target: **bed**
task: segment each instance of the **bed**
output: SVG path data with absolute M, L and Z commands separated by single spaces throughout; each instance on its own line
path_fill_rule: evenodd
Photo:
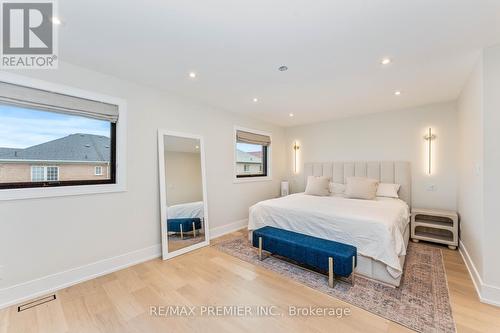
M 410 164 L 406 162 L 334 162 L 330 163 L 309 163 L 305 165 L 304 172 L 305 177 L 312 175 L 331 177 L 333 182 L 344 183 L 347 177 L 354 176 L 374 178 L 386 183 L 400 183 L 399 199 L 381 198 L 370 200 L 349 199 L 339 196 L 318 197 L 297 193 L 284 197 L 260 202 L 250 208 L 249 215 L 249 231 L 268 225 L 313 236 L 337 241 L 356 246 L 359 252 L 356 273 L 395 287 L 400 285 L 409 237 L 409 215 L 411 199 L 411 185 Z
M 203 219 L 204 215 L 204 204 L 202 200 L 197 202 L 192 202 L 174 205 L 167 207 L 167 215 L 168 219 L 187 218 L 198 218 Z

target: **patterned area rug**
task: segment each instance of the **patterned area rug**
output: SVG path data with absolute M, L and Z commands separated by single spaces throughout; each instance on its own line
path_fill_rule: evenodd
M 262 266 L 324 293 L 419 332 L 456 332 L 450 304 L 448 288 L 441 250 L 437 248 L 421 244 L 409 243 L 402 282 L 400 288 L 392 288 L 357 275 L 354 287 L 345 282 L 337 282 L 334 288 L 328 288 L 327 276 L 311 271 L 269 255 L 264 261 L 258 259 L 257 249 L 253 248 L 246 238 L 241 237 L 224 241 L 215 245 L 219 250 L 256 265 Z

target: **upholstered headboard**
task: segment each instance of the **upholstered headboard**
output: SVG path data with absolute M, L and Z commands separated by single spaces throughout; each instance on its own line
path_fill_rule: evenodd
M 399 192 L 400 199 L 406 202 L 411 208 L 411 166 L 409 162 L 397 161 L 355 161 L 353 162 L 338 162 L 316 163 L 305 163 L 304 173 L 307 183 L 307 177 L 312 175 L 317 176 L 330 176 L 333 182 L 344 183 L 347 177 L 355 176 L 373 178 L 385 183 L 396 183 L 401 185 Z

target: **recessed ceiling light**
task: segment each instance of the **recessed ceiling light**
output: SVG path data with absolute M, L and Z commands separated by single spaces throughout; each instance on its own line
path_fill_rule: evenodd
M 196 144 L 195 149 L 199 149 L 199 146 L 197 145 Z
M 288 69 L 288 67 L 284 65 L 282 67 L 281 65 L 278 69 L 278 70 L 284 72 L 282 71 L 287 71 Z
M 392 61 L 392 59 L 388 58 L 384 58 L 381 60 L 381 64 L 383 65 L 387 65 L 391 63 Z
M 51 21 L 54 25 L 61 25 L 62 23 L 62 21 L 57 17 L 53 17 L 52 16 Z
M 293 113 L 289 113 L 289 117 L 294 117 L 294 114 Z
M 395 90 L 394 95 L 398 96 L 401 95 L 401 91 L 396 91 Z
M 253 102 L 257 103 L 258 102 L 258 98 L 253 98 Z
M 190 72 L 189 75 L 190 78 L 196 78 L 197 74 L 194 72 Z

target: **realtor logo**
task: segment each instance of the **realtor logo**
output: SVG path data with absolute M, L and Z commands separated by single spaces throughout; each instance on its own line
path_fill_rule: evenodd
M 12 0 L 1 0 L 2 37 L 1 68 L 8 69 L 57 68 L 58 57 L 56 53 L 57 47 L 56 30 L 51 19 L 55 16 L 55 4 L 54 0 L 32 0 L 29 2 L 23 2 Z

